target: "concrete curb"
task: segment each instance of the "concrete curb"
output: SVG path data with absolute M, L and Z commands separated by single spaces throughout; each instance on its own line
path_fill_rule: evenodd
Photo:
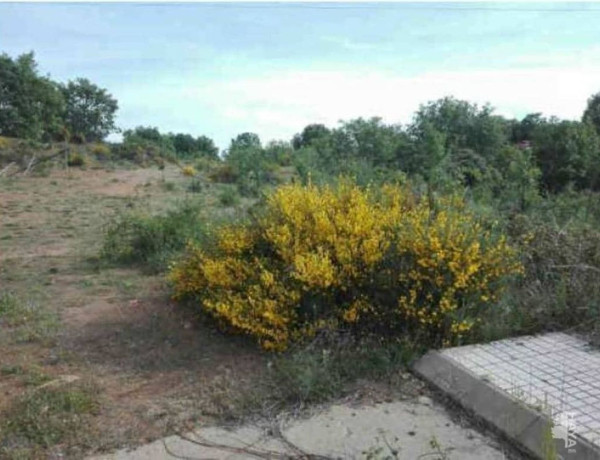
M 441 390 L 461 405 L 492 425 L 520 445 L 527 451 L 540 459 L 589 460 L 600 460 L 600 450 L 584 439 L 575 434 L 572 439 L 576 442 L 571 448 L 566 448 L 564 440 L 552 438 L 552 421 L 549 417 L 522 402 L 473 373 L 454 360 L 436 351 L 430 351 L 412 366 L 415 372 Z

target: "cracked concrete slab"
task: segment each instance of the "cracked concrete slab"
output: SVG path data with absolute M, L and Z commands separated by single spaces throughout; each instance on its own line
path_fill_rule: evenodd
M 175 456 L 191 459 L 215 459 L 270 458 L 301 458 L 301 454 L 310 454 L 329 458 L 352 459 L 366 458 L 370 454 L 380 459 L 395 454 L 402 459 L 433 458 L 463 460 L 501 460 L 506 458 L 502 447 L 492 440 L 469 428 L 464 427 L 453 421 L 443 407 L 426 397 L 411 401 L 401 401 L 358 407 L 335 405 L 310 417 L 302 419 L 289 419 L 279 424 L 277 430 L 267 427 L 243 426 L 232 429 L 217 427 L 203 428 L 187 435 L 185 440 L 175 435 L 129 451 L 123 450 L 107 455 L 94 457 L 95 460 L 148 460 L 171 459 Z

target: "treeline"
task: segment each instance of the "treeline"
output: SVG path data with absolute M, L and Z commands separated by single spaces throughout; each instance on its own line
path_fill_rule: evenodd
M 115 119 L 118 108 L 118 101 L 106 90 L 84 78 L 78 78 L 65 84 L 39 74 L 34 52 L 19 55 L 15 60 L 6 54 L 0 54 L 0 136 L 43 142 L 64 141 L 79 143 L 103 141 L 110 133 L 120 132 L 115 123 Z M 185 133 L 175 133 L 161 134 L 157 128 L 139 127 L 123 132 L 123 143 L 113 146 L 112 152 L 125 159 L 135 160 L 173 156 L 180 158 L 191 158 L 199 156 L 211 158 L 218 158 L 218 149 L 210 138 L 203 136 L 195 137 Z
M 134 129 L 123 131 L 123 142 L 113 146 L 113 156 L 140 163 L 155 160 L 175 158 L 186 160 L 201 158 L 219 160 L 219 150 L 212 140 L 206 136 L 199 136 L 195 138 L 189 134 L 179 133 L 171 133 L 163 134 L 155 127 L 138 126 Z
M 185 133 L 161 133 L 157 128 L 140 126 L 123 132 L 123 142 L 112 146 L 110 154 L 114 157 L 140 162 L 165 158 L 225 160 L 218 169 L 210 172 L 215 180 L 236 183 L 243 194 L 257 194 L 263 186 L 277 182 L 275 170 L 281 166 L 290 166 L 303 180 L 326 181 L 343 174 L 354 176 L 359 183 L 396 179 L 404 175 L 438 187 L 462 185 L 476 192 L 523 209 L 542 192 L 555 193 L 569 189 L 598 191 L 600 186 L 600 93 L 591 97 L 579 121 L 546 118 L 538 113 L 529 114 L 521 120 L 509 119 L 496 114 L 490 105 L 481 106 L 450 97 L 427 103 L 419 108 L 410 124 L 404 125 L 384 123 L 380 118 L 361 118 L 342 122 L 335 128 L 311 123 L 289 141 L 275 141 L 263 146 L 257 134 L 243 133 L 236 137 L 222 154 L 212 140 L 205 136 L 194 137 Z M 0 55 L 0 135 L 41 141 L 64 140 L 79 142 L 98 142 L 119 129 L 114 125 L 119 103 L 108 91 L 81 77 L 64 85 L 39 74 L 33 52 L 12 59 L 6 54 Z
M 525 207 L 541 193 L 554 193 L 569 189 L 598 191 L 600 186 L 600 95 L 590 98 L 581 121 L 570 121 L 544 117 L 538 113 L 528 115 L 521 120 L 508 119 L 494 113 L 493 109 L 448 97 L 422 105 L 409 125 L 386 124 L 379 118 L 360 118 L 344 122 L 332 129 L 320 124 L 309 124 L 289 142 L 273 142 L 263 148 L 257 134 L 245 133 L 236 137 L 224 153 L 224 176 L 239 178 L 241 191 L 256 192 L 265 184 L 273 180 L 274 164 L 293 165 L 303 179 L 321 182 L 342 175 L 351 175 L 364 184 L 397 179 L 405 175 L 439 187 L 462 185 L 481 195 L 486 194 L 512 206 Z

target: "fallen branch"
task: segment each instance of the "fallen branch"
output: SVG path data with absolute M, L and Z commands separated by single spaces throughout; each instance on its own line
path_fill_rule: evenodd
M 15 162 L 11 162 L 5 167 L 1 170 L 0 171 L 0 177 L 6 172 L 13 166 L 15 165 Z
M 34 155 L 25 169 L 18 169 L 10 174 L 11 175 L 7 174 L 7 176 L 13 176 L 21 172 L 25 174 L 32 170 L 39 165 L 46 162 L 51 160 L 63 154 L 68 151 L 68 148 L 65 148 L 52 155 L 46 157 L 38 158 Z M 10 164 L 0 172 L 0 177 L 6 169 L 12 165 L 16 165 L 14 162 Z
M 32 167 L 36 158 L 36 154 L 34 154 L 29 162 L 27 167 L 23 174 L 26 175 L 28 174 Z
M 588 270 L 600 273 L 600 268 L 594 266 L 583 264 L 575 264 L 571 265 L 550 265 L 549 268 L 564 269 L 571 269 Z
M 272 450 L 266 449 L 255 448 L 253 444 L 248 444 L 244 447 L 237 447 L 224 444 L 216 443 L 203 439 L 195 439 L 180 433 L 176 433 L 180 438 L 193 444 L 203 447 L 210 448 L 247 456 L 251 456 L 256 458 L 272 460 L 333 460 L 329 457 L 307 453 L 284 437 L 278 426 L 273 432 L 274 438 L 282 441 L 284 445 L 295 453 L 284 453 Z M 191 457 L 177 454 L 172 451 L 163 439 L 162 442 L 166 452 L 173 457 L 183 460 L 199 460 L 199 457 Z

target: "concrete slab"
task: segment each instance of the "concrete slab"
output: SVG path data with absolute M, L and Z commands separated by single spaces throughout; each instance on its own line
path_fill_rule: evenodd
M 416 363 L 414 370 L 469 409 L 498 428 L 541 459 L 553 455 L 570 460 L 589 459 L 600 460 L 600 351 L 591 349 L 585 341 L 573 336 L 561 333 L 545 334 L 497 341 L 488 344 L 459 347 L 429 353 Z
M 452 421 L 443 408 L 428 398 L 423 397 L 416 401 L 410 402 L 400 401 L 356 408 L 345 405 L 335 405 L 320 413 L 306 419 L 290 419 L 278 425 L 277 431 L 282 435 L 277 437 L 269 427 L 243 426 L 230 430 L 217 427 L 202 428 L 185 436 L 200 442 L 200 444 L 174 436 L 146 445 L 132 451 L 122 450 L 113 454 L 95 457 L 94 460 L 153 460 L 179 458 L 193 459 L 294 458 L 307 458 L 306 453 L 318 457 L 349 459 L 380 458 L 393 458 L 394 450 L 400 459 L 439 458 L 461 460 L 502 460 L 506 458 L 501 447 L 472 429 L 465 428 Z

